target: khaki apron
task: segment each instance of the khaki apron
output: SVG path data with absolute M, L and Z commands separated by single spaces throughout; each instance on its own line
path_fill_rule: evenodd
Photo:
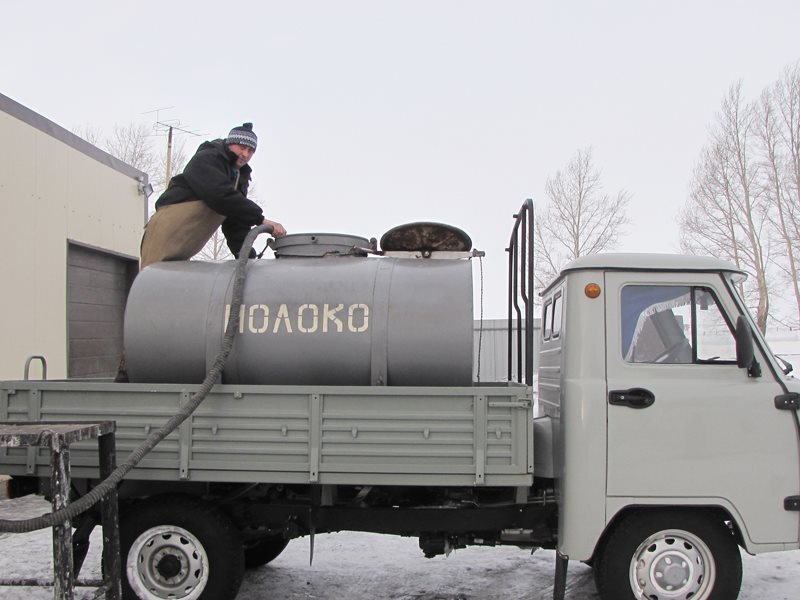
M 160 261 L 188 260 L 202 249 L 225 219 L 223 215 L 215 212 L 202 201 L 194 200 L 164 206 L 159 208 L 146 224 L 140 250 L 141 254 L 140 269 L 144 269 L 149 264 Z

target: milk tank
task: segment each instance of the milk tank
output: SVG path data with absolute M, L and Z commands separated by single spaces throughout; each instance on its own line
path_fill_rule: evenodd
M 321 385 L 467 386 L 472 384 L 473 352 L 472 271 L 470 261 L 462 257 L 436 258 L 436 252 L 387 252 L 380 257 L 369 251 L 370 242 L 361 237 L 337 234 L 293 234 L 276 241 L 275 258 L 248 262 L 239 330 L 223 375 L 224 384 Z M 156 263 L 143 270 L 134 281 L 126 307 L 124 335 L 128 375 L 131 382 L 176 383 L 201 383 L 219 351 L 229 312 L 235 262 L 180 261 Z

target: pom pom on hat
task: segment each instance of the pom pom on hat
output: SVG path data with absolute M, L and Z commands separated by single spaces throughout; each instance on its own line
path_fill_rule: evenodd
M 225 141 L 226 145 L 237 144 L 243 146 L 249 147 L 255 150 L 257 146 L 257 137 L 253 130 L 253 123 L 244 123 L 243 125 L 235 127 L 230 131 Z

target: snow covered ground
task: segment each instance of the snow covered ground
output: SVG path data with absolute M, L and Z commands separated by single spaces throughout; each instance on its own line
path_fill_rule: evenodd
M 527 551 L 511 547 L 483 548 L 476 547 L 456 551 L 446 558 L 424 559 L 415 539 L 360 533 L 339 533 L 316 536 L 313 566 L 309 564 L 309 540 L 305 538 L 292 541 L 282 555 L 269 565 L 247 572 L 238 600 L 328 600 L 345 598 L 356 600 L 543 600 L 552 598 L 554 555 L 551 551 L 537 551 L 532 555 Z M 800 550 L 752 557 L 744 554 L 744 578 L 740 600 L 797 600 L 800 596 Z M 0 577 L 50 577 L 52 568 L 50 530 L 20 535 L 0 534 Z M 597 600 L 591 569 L 579 563 L 570 563 L 567 596 L 568 600 Z M 47 503 L 39 497 L 30 496 L 22 499 L 0 501 L 0 517 L 17 519 L 39 515 L 49 510 Z M 0 599 L 52 599 L 52 590 L 27 588 L 0 588 Z M 100 544 L 97 530 L 81 577 L 98 578 Z M 78 599 L 91 598 L 91 590 L 79 588 Z

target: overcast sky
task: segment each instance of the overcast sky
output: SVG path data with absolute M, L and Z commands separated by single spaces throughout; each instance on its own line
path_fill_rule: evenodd
M 224 136 L 233 125 L 252 120 L 260 145 L 252 163 L 258 197 L 269 217 L 282 222 L 290 232 L 339 232 L 378 238 L 392 226 L 413 221 L 441 221 L 459 226 L 486 252 L 486 317 L 505 316 L 505 252 L 512 216 L 527 196 L 542 204 L 545 182 L 580 149 L 591 145 L 608 193 L 626 189 L 632 194 L 631 221 L 620 250 L 660 252 L 677 250 L 677 214 L 685 202 L 691 170 L 707 137 L 707 130 L 729 86 L 741 78 L 747 98 L 754 98 L 800 56 L 800 3 L 796 0 L 658 2 L 646 0 L 605 2 L 427 1 L 194 2 L 2 1 L 0 92 L 70 130 L 87 126 L 110 132 L 115 124 L 156 121 L 147 111 L 167 107 L 159 116 L 206 135 L 185 140 L 190 154 L 201 140 Z

